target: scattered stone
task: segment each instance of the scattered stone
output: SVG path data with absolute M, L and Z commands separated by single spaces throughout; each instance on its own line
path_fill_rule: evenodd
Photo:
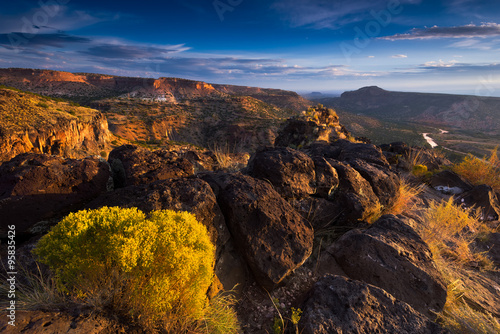
M 353 333 L 365 334 L 380 333 L 423 334 L 443 334 L 448 332 L 415 310 L 406 303 L 396 299 L 385 291 L 372 285 L 339 276 L 327 275 L 315 284 L 302 308 L 303 314 L 299 323 L 301 333 L 308 334 Z

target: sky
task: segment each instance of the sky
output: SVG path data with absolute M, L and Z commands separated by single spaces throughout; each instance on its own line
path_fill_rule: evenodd
M 485 96 L 500 96 L 500 2 L 488 0 L 227 0 L 114 1 L 95 0 L 16 0 L 0 4 L 0 67 L 40 68 L 67 71 L 146 77 L 177 77 L 208 82 L 286 89 L 301 92 L 340 92 L 376 85 L 388 90 L 469 94 Z

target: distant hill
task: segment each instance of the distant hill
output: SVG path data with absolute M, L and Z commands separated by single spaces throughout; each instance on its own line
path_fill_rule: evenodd
M 496 143 L 500 143 L 500 98 L 462 95 L 401 92 L 388 91 L 372 85 L 355 91 L 344 92 L 340 97 L 334 98 L 315 99 L 315 101 L 336 109 L 344 124 L 356 136 L 367 136 L 373 139 L 398 138 L 402 141 L 421 141 L 420 132 L 431 132 L 442 146 L 461 152 L 472 152 L 480 155 L 492 148 Z M 438 129 L 450 131 L 445 135 Z

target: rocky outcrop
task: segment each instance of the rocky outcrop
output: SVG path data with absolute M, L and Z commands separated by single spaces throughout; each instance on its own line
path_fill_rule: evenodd
M 383 333 L 420 334 L 443 334 L 448 332 L 437 325 L 405 303 L 396 299 L 385 291 L 374 286 L 342 277 L 328 275 L 317 282 L 302 307 L 303 313 L 299 325 L 303 334 L 357 333 L 362 334 Z
M 2 221 L 0 234 L 4 235 L 7 225 L 15 224 L 17 234 L 28 233 L 35 223 L 55 217 L 60 217 L 71 211 L 78 210 L 87 202 L 95 198 L 102 193 L 112 188 L 112 184 L 110 168 L 106 162 L 96 158 L 86 158 L 82 160 L 70 159 L 65 159 L 61 157 L 26 153 L 22 154 L 0 166 L 0 215 Z
M 354 230 L 345 234 L 327 250 L 329 255 L 333 256 L 342 269 L 350 278 L 355 279 L 380 287 L 398 299 L 410 304 L 416 310 L 431 317 L 442 310 L 446 301 L 447 293 L 447 288 L 433 261 L 431 252 L 428 246 L 413 229 L 392 215 L 386 215 L 381 218 L 365 231 Z
M 164 180 L 174 178 L 185 177 L 194 175 L 194 166 L 187 159 L 179 157 L 177 153 L 172 151 L 162 150 L 150 151 L 144 148 L 132 145 L 125 145 L 117 148 L 110 152 L 108 160 L 112 168 L 114 183 L 117 188 L 132 185 L 145 184 L 159 180 Z
M 227 225 L 236 245 L 248 264 L 260 285 L 268 289 L 272 288 L 279 284 L 297 268 L 301 266 L 311 254 L 313 243 L 313 231 L 309 223 L 305 220 L 266 182 L 242 175 L 222 174 L 208 175 L 204 178 L 211 184 L 217 195 L 219 204 L 225 217 Z
M 0 162 L 9 160 L 19 154 L 31 152 L 57 155 L 74 158 L 82 158 L 89 155 L 99 155 L 102 151 L 106 151 L 111 136 L 106 118 L 96 110 L 80 107 L 73 107 L 61 102 L 44 100 L 37 96 L 6 89 L 0 89 Z
M 248 166 L 248 173 L 252 176 L 260 179 L 269 181 L 276 189 L 280 194 L 286 198 L 301 198 L 315 193 L 315 165 L 312 159 L 302 152 L 288 148 L 280 148 L 266 147 L 258 150 L 250 160 Z
M 311 108 L 301 116 L 287 120 L 279 132 L 275 142 L 275 146 L 288 146 L 300 148 L 307 146 L 317 141 L 326 142 L 333 142 L 339 139 L 345 139 L 350 136 L 349 132 L 340 124 L 337 114 L 331 109 L 324 108 L 320 105 L 314 108 Z

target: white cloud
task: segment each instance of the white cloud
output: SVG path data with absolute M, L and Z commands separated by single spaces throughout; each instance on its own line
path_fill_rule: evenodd
M 455 60 L 445 61 L 444 61 L 440 59 L 439 61 L 430 61 L 423 64 L 422 67 L 429 68 L 446 68 L 454 66 L 459 62 Z
M 392 58 L 408 58 L 408 56 L 403 54 L 396 54 L 398 55 L 393 55 Z

